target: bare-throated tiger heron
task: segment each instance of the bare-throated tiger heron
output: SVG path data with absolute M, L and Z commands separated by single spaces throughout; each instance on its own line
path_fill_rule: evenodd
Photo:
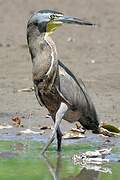
M 54 122 L 54 128 L 52 133 L 46 145 L 43 149 L 42 154 L 46 151 L 54 139 L 56 132 L 57 136 L 57 150 L 60 151 L 61 149 L 61 144 L 62 134 L 59 126 L 62 119 L 64 119 L 69 122 L 79 121 L 85 129 L 91 130 L 95 133 L 99 133 L 99 123 L 96 111 L 94 106 L 88 94 L 85 86 L 82 81 L 78 81 L 76 77 L 73 74 L 58 58 L 55 43 L 51 40 L 50 34 L 58 27 L 65 23 L 71 24 L 84 25 L 92 26 L 93 24 L 87 21 L 77 18 L 68 16 L 64 16 L 63 13 L 58 12 L 50 10 L 42 10 L 34 13 L 31 17 L 28 22 L 27 27 L 27 40 L 30 53 L 33 65 L 33 70 L 32 68 L 34 86 L 35 90 L 35 94 L 40 105 L 45 106 L 48 110 Z

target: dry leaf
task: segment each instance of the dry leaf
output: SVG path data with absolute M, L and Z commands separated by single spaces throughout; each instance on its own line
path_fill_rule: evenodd
M 69 131 L 64 133 L 63 138 L 64 139 L 70 139 L 78 138 L 82 138 L 86 137 L 82 134 L 81 133 L 79 129 L 76 129 L 74 128 L 70 130 Z
M 23 127 L 22 121 L 21 118 L 20 119 L 17 115 L 16 117 L 13 117 L 12 120 L 13 125 L 17 127 Z
M 80 130 L 81 133 L 84 134 L 86 130 L 84 129 L 83 128 L 79 122 L 76 122 L 75 124 L 77 129 Z

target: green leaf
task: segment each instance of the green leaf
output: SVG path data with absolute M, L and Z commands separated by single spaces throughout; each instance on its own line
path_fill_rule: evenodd
M 102 123 L 101 127 L 108 130 L 108 131 L 116 133 L 120 133 L 120 129 L 119 129 L 113 125 L 104 123 Z

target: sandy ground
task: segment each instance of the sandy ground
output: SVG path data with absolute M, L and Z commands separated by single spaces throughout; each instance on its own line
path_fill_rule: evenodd
M 28 87 L 32 87 L 32 66 L 28 50 L 26 46 L 26 25 L 30 15 L 33 11 L 43 9 L 55 9 L 63 12 L 67 15 L 71 15 L 86 19 L 99 25 L 96 28 L 92 27 L 82 27 L 67 25 L 59 29 L 53 36 L 53 38 L 57 45 L 59 57 L 76 75 L 84 81 L 96 107 L 99 117 L 101 121 L 110 122 L 119 126 L 120 108 L 120 34 L 120 0 L 101 0 L 103 1 L 95 0 L 43 0 L 0 0 L 0 122 L 8 123 L 12 117 L 16 115 L 23 117 L 23 123 L 26 127 L 33 126 L 36 124 L 52 124 L 51 120 L 45 118 L 47 111 L 43 108 L 40 107 L 35 97 L 34 92 L 25 93 L 25 92 L 18 93 L 17 90 Z M 64 122 L 67 128 L 70 124 Z M 30 118 L 29 117 L 30 112 L 32 114 Z

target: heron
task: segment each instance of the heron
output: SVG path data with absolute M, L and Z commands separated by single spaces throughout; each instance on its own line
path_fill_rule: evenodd
M 67 24 L 73 24 L 82 25 L 93 26 L 94 24 L 85 20 L 80 19 L 76 17 L 66 16 L 62 13 L 57 11 L 51 10 L 41 10 L 36 12 L 32 15 L 28 21 L 27 26 L 27 39 L 29 51 L 31 56 L 32 64 L 32 75 L 35 93 L 36 97 L 38 101 L 41 106 L 45 106 L 50 114 L 54 122 L 54 127 L 50 137 L 45 145 L 42 150 L 41 154 L 43 155 L 53 141 L 56 134 L 57 138 L 57 151 L 61 151 L 62 133 L 60 129 L 60 124 L 63 119 L 71 123 L 78 121 L 85 129 L 90 130 L 94 133 L 99 133 L 99 122 L 96 110 L 94 105 L 92 101 L 82 80 L 77 78 L 66 65 L 61 62 L 58 57 L 55 43 L 53 41 L 50 35 L 59 27 L 66 23 Z

